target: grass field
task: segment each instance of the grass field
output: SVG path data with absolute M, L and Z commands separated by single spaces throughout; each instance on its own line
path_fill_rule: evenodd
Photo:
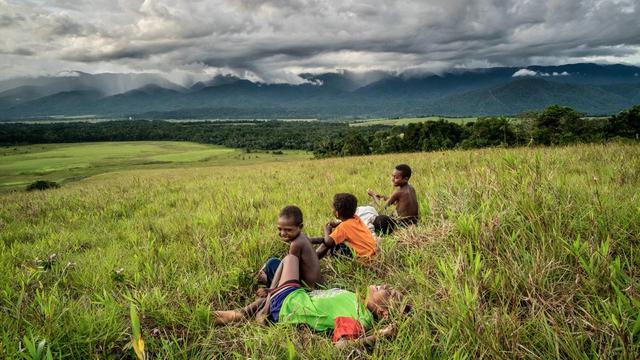
M 428 121 L 434 121 L 443 120 L 460 124 L 464 124 L 468 122 L 476 121 L 478 117 L 464 117 L 458 118 L 435 116 L 427 116 L 429 117 L 409 118 L 405 118 L 391 119 L 387 118 L 379 119 L 375 119 L 353 122 L 348 125 L 353 126 L 361 126 L 384 125 L 394 125 L 392 126 L 407 125 L 413 123 L 420 123 Z
M 128 168 L 157 168 L 207 166 L 237 164 L 246 165 L 267 162 L 309 159 L 311 155 L 301 151 L 286 151 L 281 155 L 264 152 L 245 153 L 245 151 L 217 146 L 183 142 L 124 142 L 114 143 L 104 142 L 102 143 L 58 144 L 35 145 L 15 147 L 0 147 L 0 191 L 23 188 L 34 180 L 43 179 L 64 183 L 101 173 Z
M 18 358 L 26 353 L 30 343 L 41 343 L 57 358 L 132 358 L 130 305 L 137 305 L 146 352 L 158 359 L 269 358 L 420 358 L 637 359 L 640 355 L 640 145 L 609 144 L 546 148 L 491 149 L 362 157 L 237 166 L 142 170 L 138 169 L 107 173 L 44 192 L 0 194 L 0 358 Z M 364 202 L 367 187 L 390 191 L 389 175 L 394 165 L 404 161 L 412 166 L 422 214 L 420 226 L 384 238 L 379 254 L 367 263 L 328 258 L 321 261 L 328 286 L 363 291 L 368 283 L 390 283 L 403 290 L 414 307 L 410 315 L 391 314 L 399 329 L 397 338 L 382 341 L 372 348 L 334 349 L 329 336 L 280 325 L 260 327 L 247 322 L 224 328 L 212 326 L 211 310 L 234 308 L 250 301 L 256 289 L 253 274 L 268 256 L 283 256 L 287 247 L 277 239 L 275 220 L 281 206 L 297 203 L 304 211 L 306 232 L 316 236 L 331 214 L 330 199 L 335 192 L 351 192 Z

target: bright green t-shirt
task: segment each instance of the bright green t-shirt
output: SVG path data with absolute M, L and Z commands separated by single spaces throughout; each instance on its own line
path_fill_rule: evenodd
M 370 311 L 365 306 L 359 305 L 356 295 L 352 292 L 340 289 L 320 290 L 308 292 L 303 289 L 298 289 L 290 293 L 284 300 L 279 315 L 279 322 L 291 324 L 305 324 L 318 331 L 323 331 L 334 328 L 334 322 L 336 317 L 350 317 L 360 322 L 364 329 L 371 328 L 373 321 L 373 317 Z

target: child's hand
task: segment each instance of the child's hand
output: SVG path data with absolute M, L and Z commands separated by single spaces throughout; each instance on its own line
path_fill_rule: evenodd
M 266 288 L 259 288 L 256 292 L 256 296 L 257 296 L 261 298 L 267 297 L 268 293 L 268 292 Z
M 368 195 L 373 197 L 377 197 L 377 194 L 371 189 L 367 189 L 367 193 Z
M 349 341 L 348 341 L 344 339 L 340 339 L 333 345 L 338 349 L 343 350 L 347 348 L 349 345 Z
M 387 326 L 379 331 L 379 335 L 383 337 L 393 337 L 397 334 L 397 330 L 395 325 L 393 324 L 391 324 Z
M 341 222 L 340 220 L 333 220 L 328 223 L 332 226 L 331 227 L 333 228 L 337 227 Z
M 331 232 L 334 227 L 331 221 L 326 224 L 325 224 L 324 228 L 325 232 L 331 233 Z

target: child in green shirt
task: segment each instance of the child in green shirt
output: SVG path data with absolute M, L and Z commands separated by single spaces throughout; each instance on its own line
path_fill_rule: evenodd
M 301 288 L 299 278 L 299 259 L 294 255 L 287 255 L 283 260 L 282 272 L 273 281 L 279 285 L 270 292 L 263 306 L 259 310 L 251 308 L 253 304 L 239 310 L 219 311 L 214 312 L 216 325 L 224 325 L 238 321 L 255 314 L 257 321 L 265 324 L 267 319 L 276 322 L 291 324 L 304 324 L 318 331 L 334 330 L 334 342 L 339 342 L 341 347 L 350 340 L 362 343 L 371 343 L 381 336 L 393 336 L 396 329 L 391 325 L 368 337 L 362 336 L 366 330 L 371 328 L 375 318 L 383 318 L 388 316 L 389 308 L 392 304 L 401 302 L 402 294 L 386 285 L 380 286 L 372 285 L 368 287 L 368 295 L 366 304 L 361 304 L 353 292 L 339 289 L 319 290 L 308 292 Z

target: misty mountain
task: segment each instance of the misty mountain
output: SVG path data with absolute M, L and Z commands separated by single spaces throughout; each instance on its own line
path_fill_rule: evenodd
M 610 85 L 610 89 L 595 85 L 574 84 L 550 81 L 540 78 L 527 78 L 515 80 L 506 84 L 484 89 L 446 97 L 428 105 L 424 110 L 433 113 L 446 112 L 451 115 L 461 116 L 472 113 L 478 115 L 515 114 L 537 109 L 541 109 L 554 104 L 559 104 L 571 107 L 587 114 L 598 115 L 612 114 L 635 104 L 632 96 L 628 96 L 610 90 L 618 87 Z M 624 84 L 627 90 L 640 91 L 640 82 L 635 84 Z
M 184 88 L 153 74 L 90 74 L 76 73 L 72 76 L 26 79 L 14 82 L 20 86 L 0 91 L 0 118 L 7 119 L 43 117 L 55 115 L 77 116 L 90 115 L 114 117 L 140 116 L 165 117 L 320 117 L 448 115 L 453 116 L 480 115 L 507 115 L 542 109 L 551 104 L 561 104 L 589 114 L 610 114 L 640 103 L 640 67 L 625 65 L 571 64 L 559 66 L 531 66 L 524 68 L 506 67 L 468 70 L 458 69 L 443 73 L 414 75 L 377 72 L 360 74 L 344 71 L 337 73 L 300 75 L 306 82 L 298 85 L 258 83 L 228 75 L 216 77 Z M 0 85 L 0 90 L 8 84 L 4 80 Z M 127 89 L 116 93 L 116 88 Z
M 36 87 L 45 96 L 61 92 L 94 90 L 107 96 L 126 92 L 144 86 L 153 84 L 161 87 L 178 91 L 182 91 L 186 90 L 181 86 L 174 83 L 157 74 L 116 74 L 110 73 L 92 74 L 76 71 L 62 72 L 56 76 L 28 77 L 4 80 L 0 81 L 0 92 L 5 92 L 8 90 L 23 87 Z

